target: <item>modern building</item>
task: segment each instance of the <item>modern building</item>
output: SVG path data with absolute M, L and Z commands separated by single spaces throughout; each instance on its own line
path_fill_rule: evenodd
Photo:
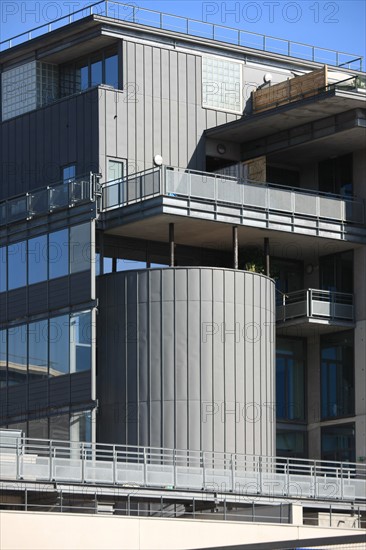
M 317 48 L 297 49 L 297 45 L 282 41 L 283 53 L 248 46 L 249 34 L 132 7 L 128 17 L 117 2 L 104 3 L 104 11 L 80 12 L 49 31 L 45 29 L 1 44 L 0 202 L 0 366 L 1 426 L 22 430 L 30 437 L 258 455 L 366 462 L 366 273 L 365 164 L 366 81 L 358 57 L 326 51 L 327 65 L 317 60 Z

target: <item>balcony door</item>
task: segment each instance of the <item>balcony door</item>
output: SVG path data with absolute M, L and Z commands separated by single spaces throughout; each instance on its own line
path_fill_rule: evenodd
M 338 157 L 326 159 L 318 163 L 318 173 L 319 191 L 333 193 L 348 197 L 353 195 L 353 158 L 352 153 Z

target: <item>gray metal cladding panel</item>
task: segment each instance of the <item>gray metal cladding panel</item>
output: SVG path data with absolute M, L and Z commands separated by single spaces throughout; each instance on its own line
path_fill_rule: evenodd
M 61 308 L 69 303 L 69 277 L 61 277 L 56 279 L 49 281 L 49 308 L 54 309 Z
M 91 298 L 91 276 L 90 271 L 86 271 L 70 275 L 70 304 L 77 304 L 89 301 Z
M 28 389 L 28 408 L 29 412 L 37 412 L 48 407 L 48 379 L 47 378 L 37 381 L 30 381 Z
M 240 118 L 241 114 L 238 115 L 202 108 L 202 94 L 201 55 L 145 44 L 130 42 L 127 37 L 123 42 L 124 76 L 124 91 L 103 89 L 99 89 L 99 149 L 101 172 L 105 171 L 107 157 L 127 158 L 130 172 L 136 172 L 152 166 L 154 154 L 160 153 L 163 157 L 165 164 L 184 168 L 205 169 L 205 154 L 203 132 L 208 128 Z
M 33 315 L 47 311 L 48 305 L 48 289 L 47 282 L 42 282 L 42 283 L 30 285 L 28 291 L 28 314 Z
M 269 421 L 268 404 L 274 403 L 274 282 L 259 274 L 218 268 L 167 268 L 115 273 L 100 277 L 98 283 L 99 312 L 97 326 L 99 346 L 97 391 L 101 409 L 118 410 L 126 406 L 129 411 L 128 419 L 116 422 L 112 431 L 106 424 L 108 415 L 101 415 L 98 420 L 98 433 L 101 441 L 233 452 L 259 453 L 270 455 L 274 453 L 274 423 Z
M 4 323 L 7 319 L 7 293 L 0 293 L 0 323 Z
M 26 287 L 18 289 L 8 292 L 8 307 L 7 311 L 8 313 L 8 317 L 11 319 L 21 318 L 26 316 L 27 312 L 27 303 L 26 296 L 27 298 Z
M 98 169 L 98 132 L 92 130 L 98 127 L 98 88 L 83 93 L 73 98 L 67 98 L 41 109 L 24 114 L 16 118 L 8 120 L 0 125 L 0 158 L 6 159 L 0 191 L 0 200 L 23 193 L 33 189 L 60 181 L 60 167 L 69 164 L 77 164 L 79 174 L 87 174 L 91 168 Z
M 51 378 L 49 381 L 49 407 L 58 407 L 65 406 L 70 404 L 70 375 L 62 375 L 57 377 Z
M 1 388 L 0 391 L 0 422 L 4 423 L 5 418 L 6 420 L 7 414 L 7 388 Z
M 25 415 L 27 410 L 27 384 L 20 384 L 22 385 L 10 386 L 8 388 L 8 417 L 14 416 Z
M 74 373 L 70 374 L 70 383 L 71 403 L 81 403 L 86 402 L 91 400 L 91 371 L 84 371 L 86 372 Z

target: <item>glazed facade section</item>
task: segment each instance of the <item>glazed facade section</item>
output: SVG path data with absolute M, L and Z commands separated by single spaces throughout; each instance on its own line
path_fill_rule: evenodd
M 99 277 L 98 356 L 97 389 L 100 406 L 97 422 L 98 441 L 188 449 L 196 449 L 267 455 L 274 455 L 275 420 L 274 415 L 274 284 L 272 280 L 259 274 L 219 268 L 168 268 L 114 273 Z

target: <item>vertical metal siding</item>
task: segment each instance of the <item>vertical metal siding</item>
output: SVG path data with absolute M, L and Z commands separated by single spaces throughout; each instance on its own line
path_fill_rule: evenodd
M 98 361 L 98 396 L 101 407 L 98 421 L 99 437 L 108 442 L 247 453 L 272 454 L 274 450 L 274 423 L 269 421 L 268 405 L 273 402 L 274 340 L 269 335 L 274 325 L 274 302 L 273 281 L 258 274 L 217 268 L 167 268 L 116 273 L 99 277 L 99 299 L 98 334 L 100 343 Z M 128 411 L 127 419 L 113 413 L 122 409 Z

